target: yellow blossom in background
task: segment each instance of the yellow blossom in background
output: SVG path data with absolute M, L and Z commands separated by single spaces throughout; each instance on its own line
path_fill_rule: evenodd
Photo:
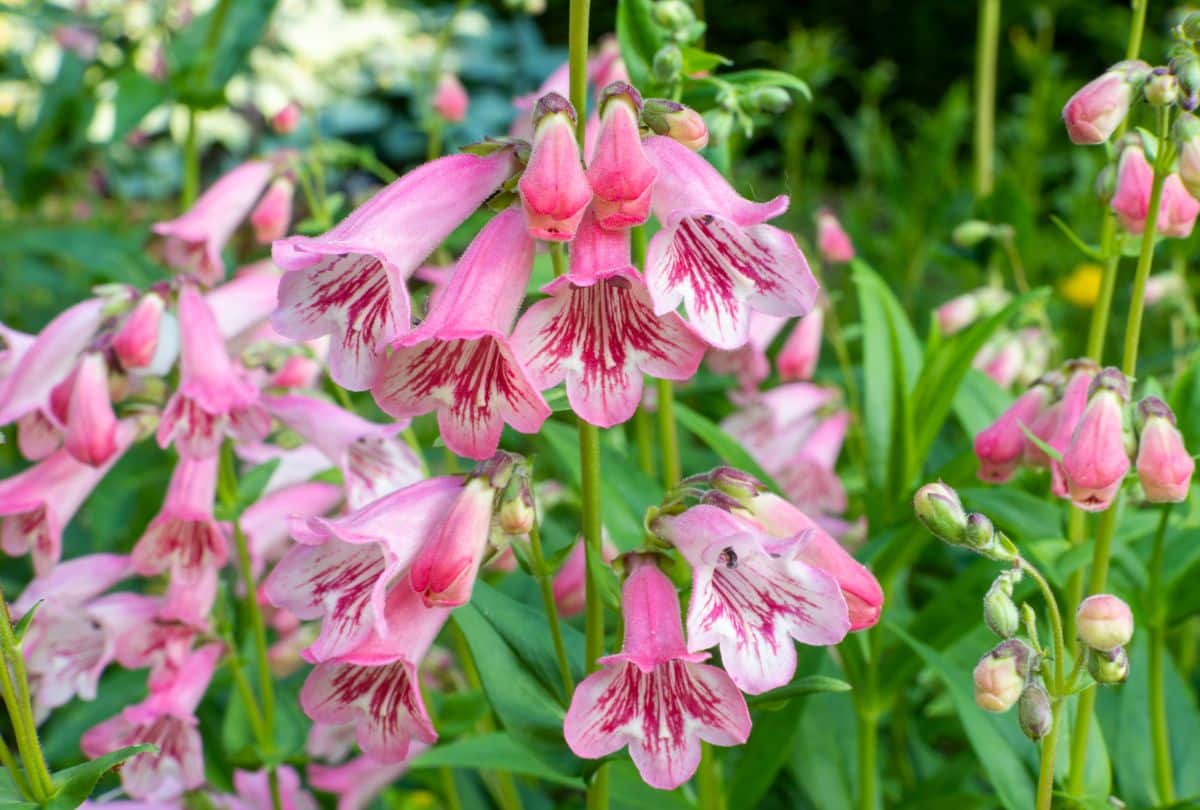
M 1058 285 L 1060 294 L 1071 303 L 1082 308 L 1091 308 L 1098 298 L 1103 270 L 1099 265 L 1091 263 L 1083 263 L 1075 267 L 1071 274 L 1062 280 Z

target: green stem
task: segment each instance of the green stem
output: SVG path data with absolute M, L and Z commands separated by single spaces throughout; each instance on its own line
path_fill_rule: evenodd
M 1093 309 L 1087 342 L 1087 356 L 1098 363 L 1102 361 L 1103 351 L 1118 270 L 1121 257 L 1115 212 L 1106 207 L 1101 229 L 1101 251 L 1106 258 L 1097 299 Z
M 261 740 L 265 737 L 262 719 L 258 706 L 258 702 L 244 668 L 243 663 L 235 645 L 231 641 L 227 661 L 235 686 L 244 705 L 252 731 L 256 739 Z
M 442 793 L 446 804 L 447 810 L 462 810 L 462 806 L 457 787 L 454 778 L 453 772 L 449 767 L 444 767 L 439 769 L 440 776 L 442 784 Z
M 1042 593 L 1052 634 L 1054 673 L 1051 695 L 1052 719 L 1050 733 L 1043 739 L 1036 802 L 1037 810 L 1050 810 L 1052 800 L 1055 762 L 1058 738 L 1058 730 L 1066 683 L 1064 675 L 1064 660 L 1066 652 L 1061 614 L 1054 594 L 1047 581 L 1036 568 L 1024 559 L 1020 559 L 1019 563 L 1022 569 L 1034 579 Z
M 711 744 L 701 742 L 701 758 L 697 772 L 698 806 L 700 810 L 723 810 L 724 805 L 721 787 L 721 781 L 718 762 Z
M 569 67 L 569 99 L 576 112 L 578 143 L 583 144 L 585 139 L 587 94 L 587 67 L 590 13 L 590 0 L 570 0 L 569 11 L 568 63 Z
M 1037 810 L 1051 810 L 1053 799 L 1054 767 L 1055 763 L 1060 721 L 1060 698 L 1054 698 L 1052 705 L 1052 719 L 1050 731 L 1042 741 L 1041 752 L 1041 759 L 1037 787 L 1036 804 Z
M 0 643 L 3 647 L 3 656 L 7 664 L 3 679 L 4 700 L 9 712 L 24 766 L 28 774 L 31 791 L 37 800 L 43 801 L 54 794 L 55 788 L 39 742 L 23 652 L 15 636 L 7 602 L 0 592 Z
M 878 717 L 873 709 L 864 710 L 860 709 L 858 713 L 858 757 L 860 792 L 859 797 L 859 810 L 877 810 L 878 779 L 877 773 L 878 745 Z
M 1000 0 L 980 0 L 975 65 L 975 95 L 976 99 L 974 143 L 975 149 L 975 192 L 980 199 L 991 195 L 994 183 L 994 125 L 998 42 L 999 32 Z
M 559 670 L 564 689 L 564 694 L 569 700 L 574 688 L 574 684 L 562 634 L 559 616 L 553 592 L 553 584 L 546 565 L 540 534 L 539 520 L 535 514 L 535 519 L 529 533 L 531 554 L 543 600 Z
M 551 242 L 549 245 L 549 253 L 551 258 L 553 273 L 555 278 L 560 277 L 566 273 L 566 260 L 562 243 L 558 242 Z
M 197 114 L 195 109 L 188 107 L 188 113 L 183 156 L 183 174 L 180 201 L 181 209 L 185 210 L 191 207 L 198 195 L 199 181 L 199 155 L 197 141 Z
M 671 380 L 660 379 L 656 381 L 658 404 L 658 421 L 662 468 L 662 481 L 667 490 L 673 489 L 681 479 L 681 466 L 678 443 L 678 431 L 674 413 L 674 389 Z
M 8 772 L 13 783 L 21 797 L 28 800 L 34 797 L 26 780 L 6 742 L 0 736 L 0 759 Z
M 638 451 L 639 467 L 647 476 L 654 476 L 655 468 L 652 431 L 652 422 L 650 414 L 643 406 L 639 406 L 634 416 L 634 431 Z
M 1072 504 L 1068 504 L 1067 537 L 1070 546 L 1075 547 L 1086 541 L 1085 512 Z M 1066 602 L 1068 606 L 1077 605 L 1082 601 L 1084 586 L 1084 567 L 1078 567 L 1071 574 L 1068 580 L 1066 591 Z M 1067 626 L 1065 633 L 1068 643 L 1072 644 L 1078 658 L 1078 653 L 1074 629 L 1074 614 L 1069 611 L 1066 618 Z
M 1166 621 L 1166 607 L 1161 584 L 1165 539 L 1170 513 L 1170 505 L 1163 507 L 1149 560 L 1148 599 L 1150 604 L 1148 677 L 1149 681 L 1149 708 L 1155 779 L 1158 792 L 1158 804 L 1168 805 L 1174 803 L 1174 784 L 1165 696 L 1164 672 Z
M 1141 43 L 1143 36 L 1148 0 L 1131 0 L 1132 16 L 1130 26 L 1130 31 L 1125 59 L 1130 60 L 1137 59 L 1140 53 Z

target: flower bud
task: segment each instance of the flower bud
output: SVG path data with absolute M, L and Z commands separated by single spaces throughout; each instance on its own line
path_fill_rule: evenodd
M 1106 142 L 1127 115 L 1133 98 L 1133 89 L 1129 79 L 1130 71 L 1124 67 L 1135 63 L 1120 63 L 1101 76 L 1091 81 L 1075 93 L 1063 108 L 1062 116 L 1070 139 L 1074 144 L 1093 145 Z
M 465 119 L 469 105 L 469 96 L 457 76 L 452 73 L 447 72 L 441 74 L 437 81 L 432 102 L 432 110 L 446 122 L 457 123 Z
M 663 99 L 646 99 L 642 111 L 642 122 L 656 134 L 670 137 L 694 151 L 702 150 L 708 144 L 708 130 L 703 118 L 699 113 L 677 102 Z
M 300 108 L 295 102 L 291 102 L 274 114 L 271 119 L 271 126 L 278 134 L 288 134 L 294 131 L 298 124 L 300 119 Z
M 1020 627 L 1020 613 L 1012 598 L 1013 585 L 1011 579 L 1005 575 L 1001 575 L 993 583 L 984 597 L 984 620 L 988 627 L 1001 638 L 1006 639 L 1014 636 Z
M 1163 272 L 1151 276 L 1147 279 L 1144 296 L 1144 302 L 1146 306 L 1154 306 L 1160 303 L 1176 299 L 1187 294 L 1187 287 L 1180 275 L 1174 272 Z M 1200 149 L 1197 154 L 1200 159 Z
M 765 491 L 763 484 L 750 474 L 735 468 L 721 465 L 710 472 L 708 477 L 710 486 L 741 501 L 748 500 Z
M 1018 701 L 1024 686 L 1030 658 L 1028 646 L 1018 640 L 1012 640 L 1000 644 L 981 658 L 973 672 L 976 704 L 985 711 L 1000 713 L 1007 711 Z
M 1184 239 L 1190 236 L 1198 215 L 1200 215 L 1200 204 L 1187 190 L 1179 174 L 1173 172 L 1167 176 L 1164 182 L 1159 216 L 1156 225 L 1158 233 L 1164 237 Z
M 1049 733 L 1053 719 L 1050 699 L 1044 687 L 1039 682 L 1032 682 L 1022 691 L 1018 703 L 1018 717 L 1021 730 L 1031 740 L 1038 741 Z
M 1105 651 L 1116 649 L 1129 643 L 1134 631 L 1134 622 L 1130 608 L 1124 601 L 1110 594 L 1096 594 L 1088 597 L 1081 602 L 1076 612 L 1076 625 L 1079 638 L 1090 648 Z
M 1137 473 L 1147 501 L 1154 503 L 1181 502 L 1187 498 L 1194 469 L 1194 461 L 1184 445 L 1182 434 L 1175 426 L 1175 417 L 1166 403 L 1156 397 L 1147 397 L 1138 404 L 1139 435 L 1136 464 Z
M 522 465 L 512 477 L 501 496 L 497 518 L 500 530 L 510 535 L 525 535 L 532 529 L 536 518 L 534 502 L 527 469 Z
M 1166 106 L 1174 103 L 1178 95 L 1179 86 L 1176 77 L 1162 68 L 1158 68 L 1146 83 L 1143 92 L 1148 103 L 1154 106 Z
M 954 489 L 940 482 L 923 485 L 914 496 L 914 510 L 919 520 L 936 536 L 952 545 L 961 545 L 965 543 L 965 533 L 967 525 L 967 518 L 958 495 Z
M 1097 683 L 1109 685 L 1122 683 L 1127 679 L 1129 672 L 1129 660 L 1126 651 L 1122 646 L 1109 651 L 1090 649 L 1087 653 L 1088 657 L 1087 664 L 1088 671 Z
M 1062 458 L 1062 468 L 1071 500 L 1080 508 L 1090 511 L 1101 511 L 1108 508 L 1119 489 L 1130 466 L 1125 439 L 1125 406 L 1128 400 L 1128 381 L 1119 370 L 1111 367 L 1103 370 L 1090 384 L 1088 404 L 1073 433 L 1069 444 Z
M 818 247 L 823 259 L 832 264 L 848 263 L 855 258 L 855 249 L 848 235 L 832 212 L 823 208 L 816 214 L 817 228 L 817 239 Z
M 537 102 L 533 115 L 534 127 L 533 145 L 526 168 L 518 184 L 518 188 L 530 234 L 533 238 L 551 241 L 569 241 L 573 238 L 586 209 L 592 198 L 592 191 L 581 162 L 575 134 L 576 113 L 566 98 L 556 93 L 548 93 Z
M 965 544 L 978 551 L 984 551 L 991 548 L 995 541 L 995 530 L 992 521 L 985 515 L 973 512 L 967 515 L 966 526 L 964 534 Z
M 790 94 L 781 87 L 763 87 L 751 92 L 749 99 L 750 104 L 764 113 L 773 114 L 780 114 L 791 107 L 792 101 Z
M 111 345 L 123 368 L 127 369 L 147 367 L 154 358 L 158 345 L 159 331 L 165 306 L 162 296 L 150 291 L 137 303 L 113 338 Z
M 654 55 L 652 65 L 652 74 L 655 81 L 661 84 L 671 84 L 679 79 L 683 66 L 683 55 L 678 45 L 668 44 L 659 49 Z
M 955 245 L 965 248 L 974 247 L 992 236 L 992 223 L 980 220 L 967 220 L 956 226 L 952 233 L 952 240 Z
M 253 228 L 256 240 L 261 244 L 268 244 L 285 236 L 291 220 L 294 189 L 294 181 L 288 175 L 281 175 L 273 181 L 249 216 L 249 220 Z

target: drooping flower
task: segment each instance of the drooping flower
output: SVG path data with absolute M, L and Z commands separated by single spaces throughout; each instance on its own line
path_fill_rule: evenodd
M 286 271 L 279 285 L 279 307 L 271 319 L 278 333 L 300 341 L 330 335 L 330 373 L 335 382 L 352 391 L 369 389 L 386 344 L 409 329 L 411 314 L 405 281 L 446 237 L 499 188 L 516 167 L 511 148 L 501 148 L 484 157 L 468 154 L 448 156 L 425 164 L 391 183 L 325 234 L 315 237 L 293 236 L 275 243 L 271 252 L 276 263 Z
M 138 430 L 135 420 L 121 420 L 116 429 L 116 451 L 104 465 L 93 466 L 79 462 L 65 449 L 57 450 L 36 465 L 0 482 L 0 515 L 4 518 L 0 533 L 0 544 L 7 555 L 18 556 L 31 551 L 35 573 L 41 575 L 48 573 L 60 558 L 63 529 L 91 492 L 136 438 Z
M 215 284 L 225 275 L 225 267 L 221 255 L 224 245 L 255 204 L 269 180 L 273 170 L 271 164 L 265 161 L 249 161 L 226 173 L 198 198 L 192 208 L 176 219 L 157 223 L 153 227 L 153 232 L 165 238 L 164 252 L 167 263 L 173 268 L 193 274 L 198 282 L 207 285 Z
M 1125 147 L 1121 153 L 1118 164 L 1116 185 L 1110 204 L 1111 209 L 1117 214 L 1123 228 L 1130 233 L 1139 234 L 1143 231 L 1148 213 L 1153 180 L 1153 170 L 1140 144 L 1132 144 Z
M 682 301 L 693 328 L 712 345 L 724 349 L 736 348 L 747 340 L 751 309 L 779 316 L 802 316 L 812 308 L 818 287 L 792 235 L 763 223 L 782 214 L 787 206 L 786 196 L 761 204 L 752 203 L 739 196 L 711 164 L 670 138 L 653 135 L 644 142 L 645 153 L 659 171 L 652 195 L 652 209 L 664 226 L 651 241 L 647 255 L 646 279 L 657 314 L 674 311 Z
M 1053 395 L 1052 387 L 1045 383 L 1036 383 L 1024 393 L 990 426 L 975 436 L 974 449 L 980 464 L 979 479 L 993 483 L 1004 483 L 1010 479 L 1021 461 L 1027 441 L 1022 427 L 1031 428 L 1038 414 L 1049 405 Z
M 194 287 L 188 285 L 181 290 L 179 300 L 179 319 L 182 335 L 180 383 L 164 411 L 157 433 L 158 445 L 164 448 L 173 442 L 181 455 L 196 458 L 215 455 L 226 431 L 244 440 L 263 438 L 269 429 L 269 420 L 257 401 L 258 393 L 254 386 L 240 375 L 230 359 L 211 309 Z
M 555 241 L 571 241 L 592 196 L 592 190 L 582 164 L 575 132 L 576 112 L 568 101 L 558 93 L 550 93 L 540 98 L 533 112 L 534 130 L 532 152 L 518 185 L 526 222 L 530 234 L 533 238 Z
M 181 456 L 175 467 L 163 506 L 133 549 L 131 557 L 136 572 L 148 576 L 169 570 L 172 580 L 184 585 L 196 585 L 206 570 L 215 570 L 224 566 L 228 555 L 227 542 L 224 534 L 214 519 L 213 510 L 218 471 L 218 459 L 216 455 L 202 458 Z
M 126 369 L 138 369 L 148 367 L 155 357 L 159 343 L 159 337 L 165 309 L 165 303 L 161 295 L 152 291 L 143 295 L 127 316 L 119 329 L 113 337 L 111 346 L 122 367 Z
M 385 637 L 374 632 L 359 646 L 336 659 L 319 663 L 310 673 L 300 693 L 300 703 L 306 714 L 316 722 L 327 724 L 355 723 L 356 741 L 364 752 L 382 764 L 405 761 L 414 740 L 430 744 L 436 741 L 437 735 L 423 703 L 418 681 L 417 666 L 449 615 L 449 609 L 425 607 L 420 596 L 402 581 L 389 594 L 386 607 L 391 635 Z
M 693 583 L 687 616 L 688 650 L 700 651 L 720 644 L 722 664 L 740 690 L 755 695 L 789 683 L 796 671 L 796 654 L 792 639 L 810 645 L 838 644 L 851 628 L 846 601 L 835 578 L 824 571 L 796 558 L 795 553 L 804 536 L 782 539 L 774 538 L 752 520 L 713 505 L 699 504 L 676 516 L 663 516 L 656 521 L 653 529 L 677 548 L 692 567 Z
M 824 320 L 824 306 L 817 306 L 797 322 L 780 350 L 776 360 L 777 368 L 782 381 L 786 382 L 810 380 L 815 372 L 820 357 Z
M 446 121 L 452 123 L 459 123 L 465 119 L 469 105 L 469 98 L 466 90 L 455 74 L 448 72 L 444 72 L 438 77 L 432 101 L 432 108 L 437 115 Z
M 651 192 L 658 172 L 644 154 L 639 127 L 639 116 L 642 105 L 640 94 L 629 84 L 617 82 L 604 87 L 599 102 L 601 126 L 595 150 L 590 159 L 586 176 L 594 195 L 592 210 L 600 227 L 608 229 L 622 229 L 642 224 L 649 217 Z
M 566 380 L 567 395 L 574 411 L 585 421 L 608 428 L 631 418 L 642 396 L 643 374 L 671 380 L 687 380 L 695 373 L 706 346 L 674 313 L 655 315 L 647 290 L 630 263 L 628 232 L 603 230 L 590 213 L 583 219 L 571 251 L 570 272 L 543 288 L 549 297 L 530 308 L 517 324 L 510 342 L 537 389 L 547 389 Z
M 1147 501 L 1154 503 L 1181 502 L 1187 499 L 1195 463 L 1185 446 L 1173 413 L 1164 402 L 1156 397 L 1147 397 L 1138 404 L 1139 433 L 1136 463 L 1136 470 Z
M 1127 115 L 1133 98 L 1134 85 L 1140 77 L 1149 72 L 1149 66 L 1140 59 L 1116 64 L 1100 77 L 1089 82 L 1075 93 L 1063 108 L 1062 115 L 1070 140 L 1075 144 L 1092 145 L 1106 142 Z
M 249 217 L 257 241 L 262 244 L 268 244 L 285 236 L 292 217 L 292 206 L 295 184 L 291 177 L 285 174 L 274 179 Z
M 1179 174 L 1174 172 L 1165 177 L 1156 231 L 1164 237 L 1184 239 L 1190 236 L 1200 211 L 1200 204 L 1185 188 Z
M 817 229 L 817 244 L 823 259 L 830 264 L 843 264 L 852 261 L 855 257 L 856 253 L 849 236 L 845 231 L 836 217 L 830 210 L 822 208 L 816 215 Z
M 1124 375 L 1114 367 L 1099 373 L 1090 385 L 1087 405 L 1062 456 L 1062 466 L 1071 500 L 1077 507 L 1091 511 L 1101 511 L 1108 508 L 1120 487 L 1130 466 L 1125 440 L 1125 407 L 1128 401 L 1128 383 Z
M 397 628 L 389 626 L 385 606 L 389 587 L 410 564 L 445 518 L 463 488 L 458 477 L 441 477 L 419 482 L 383 497 L 341 518 L 314 517 L 292 525 L 293 536 L 300 544 L 286 553 L 265 581 L 264 591 L 273 605 L 290 611 L 303 620 L 322 618 L 320 633 L 304 654 L 312 661 L 322 661 L 346 654 L 365 641 L 372 632 L 385 637 Z
M 68 409 L 64 446 L 73 457 L 86 464 L 97 466 L 104 465 L 117 451 L 116 435 L 118 423 L 109 394 L 107 364 L 100 353 L 87 353 L 81 360 L 73 379 Z
M 719 669 L 702 663 L 707 653 L 689 653 L 684 642 L 675 587 L 652 560 L 636 561 L 621 593 L 625 636 L 622 652 L 599 659 L 603 667 L 578 684 L 563 724 L 566 743 L 578 757 L 593 759 L 607 756 L 626 746 L 644 782 L 663 791 L 677 788 L 691 777 L 699 765 L 702 741 L 728 747 L 746 742 L 751 723 L 745 700 L 728 674 Z
M 532 265 L 533 247 L 519 212 L 511 208 L 495 216 L 475 238 L 459 262 L 453 279 L 423 324 L 397 339 L 371 387 L 373 396 L 383 410 L 396 418 L 410 418 L 436 409 L 441 436 L 447 447 L 459 455 L 481 460 L 490 457 L 497 448 L 504 423 L 524 433 L 536 432 L 551 412 L 515 356 L 507 338 L 525 291 Z
M 400 424 L 376 424 L 325 401 L 297 394 L 263 397 L 263 404 L 271 414 L 317 448 L 342 471 L 349 506 L 354 509 L 421 479 L 420 463 L 411 449 L 397 434 L 404 426 Z

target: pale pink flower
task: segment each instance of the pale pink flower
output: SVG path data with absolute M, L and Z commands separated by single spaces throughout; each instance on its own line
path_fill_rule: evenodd
M 173 443 L 181 455 L 196 458 L 216 455 L 223 437 L 227 432 L 242 440 L 263 438 L 269 429 L 269 420 L 258 402 L 258 392 L 252 384 L 241 376 L 229 356 L 211 309 L 194 287 L 186 285 L 179 294 L 179 319 L 182 335 L 180 386 L 168 402 L 157 431 L 158 445 L 164 448 Z
M 407 773 L 409 761 L 428 748 L 427 744 L 415 739 L 410 744 L 408 754 L 404 760 L 394 763 L 380 763 L 368 755 L 361 755 L 341 765 L 330 766 L 311 763 L 307 770 L 308 780 L 314 789 L 338 795 L 337 810 L 365 810 L 376 796 Z
M 600 226 L 607 229 L 622 229 L 642 224 L 649 217 L 651 192 L 658 172 L 644 154 L 639 127 L 639 116 L 642 104 L 640 94 L 630 85 L 618 82 L 605 87 L 599 101 L 601 126 L 595 150 L 590 159 L 586 176 L 594 195 L 592 210 Z
M 586 550 L 582 536 L 576 542 L 552 580 L 552 592 L 559 614 L 565 618 L 582 613 L 585 606 L 586 584 Z M 606 537 L 602 543 L 602 555 L 605 561 L 610 563 L 618 557 L 619 551 Z
M 1088 403 L 1062 456 L 1062 466 L 1071 500 L 1077 507 L 1090 511 L 1101 511 L 1108 508 L 1120 487 L 1130 466 L 1124 436 L 1125 408 L 1128 401 L 1128 383 L 1124 375 L 1114 367 L 1099 373 L 1090 386 Z
M 452 123 L 459 123 L 465 119 L 469 105 L 469 98 L 466 90 L 456 75 L 445 71 L 438 77 L 432 101 L 432 108 L 437 115 L 446 121 Z
M 285 236 L 292 217 L 292 207 L 295 183 L 289 175 L 281 175 L 272 182 L 250 215 L 249 219 L 257 241 L 262 244 L 268 244 Z
M 281 273 L 271 260 L 263 260 L 239 268 L 234 277 L 204 294 L 204 300 L 216 322 L 218 331 L 223 338 L 240 343 L 244 341 L 245 336 L 259 331 L 278 305 L 278 295 Z
M 856 255 L 854 247 L 848 235 L 834 214 L 827 209 L 822 209 L 816 214 L 817 228 L 817 244 L 823 259 L 830 264 L 843 264 L 852 261 Z
M 63 445 L 63 431 L 56 417 L 50 412 L 40 409 L 34 409 L 17 419 L 17 444 L 20 454 L 28 461 L 42 461 Z
M 334 484 L 318 481 L 306 481 L 265 493 L 242 512 L 239 524 L 246 537 L 256 578 L 261 574 L 266 564 L 280 559 L 290 547 L 290 520 L 304 520 L 325 515 L 342 501 L 342 490 Z
M 722 664 L 739 689 L 750 694 L 760 694 L 790 682 L 796 670 L 796 654 L 792 639 L 805 644 L 825 646 L 840 643 L 851 627 L 847 604 L 836 579 L 821 569 L 795 558 L 797 549 L 805 540 L 804 533 L 785 539 L 774 538 L 753 520 L 711 505 L 699 504 L 676 516 L 663 516 L 654 523 L 654 530 L 679 550 L 692 567 L 693 582 L 687 617 L 688 649 L 694 652 L 720 645 Z
M 225 266 L 220 253 L 224 246 L 259 198 L 273 171 L 271 164 L 265 161 L 249 161 L 226 173 L 198 198 L 192 208 L 176 219 L 157 223 L 152 227 L 155 233 L 165 238 L 164 252 L 167 263 L 173 268 L 193 274 L 201 284 L 213 285 L 225 275 Z
M 820 356 L 823 332 L 824 306 L 817 306 L 806 315 L 799 319 L 780 350 L 776 360 L 776 364 L 781 380 L 785 382 L 810 380 L 815 372 Z
M 788 199 L 782 196 L 763 204 L 752 203 L 739 196 L 719 173 L 702 158 L 668 137 L 652 136 L 644 142 L 645 153 L 660 172 L 652 194 L 652 210 L 664 226 L 650 241 L 646 266 L 646 279 L 657 314 L 674 311 L 682 301 L 692 325 L 709 344 L 724 349 L 737 348 L 748 339 L 749 311 L 756 310 L 779 316 L 800 316 L 808 313 L 815 301 L 817 285 L 792 235 L 763 223 L 784 213 Z
M 980 465 L 979 479 L 993 483 L 1003 483 L 1009 480 L 1021 462 L 1027 441 L 1022 427 L 1031 428 L 1038 414 L 1049 405 L 1053 392 L 1049 385 L 1035 384 L 1015 401 L 995 422 L 975 436 L 974 449 Z
M 1010 388 L 1023 371 L 1026 361 L 1026 351 L 1023 341 L 1015 334 L 1004 332 L 995 337 L 984 346 L 972 362 L 972 367 L 984 373 L 1002 388 Z
M 1079 638 L 1090 648 L 1102 651 L 1110 651 L 1127 645 L 1132 638 L 1134 631 L 1134 618 L 1129 605 L 1119 598 L 1109 594 L 1093 594 L 1082 601 L 1076 610 L 1076 624 Z
M 314 517 L 292 523 L 292 535 L 300 544 L 287 552 L 265 581 L 264 592 L 272 604 L 306 620 L 322 618 L 320 633 L 304 656 L 318 662 L 347 654 L 374 633 L 384 636 L 400 628 L 389 626 L 385 606 L 389 587 L 407 568 L 445 518 L 463 489 L 459 478 L 441 477 L 420 482 L 383 497 L 341 518 Z
M 511 149 L 503 148 L 483 157 L 467 154 L 449 156 L 428 163 L 404 175 L 371 198 L 325 234 L 315 237 L 293 236 L 275 243 L 271 252 L 276 263 L 286 271 L 279 285 L 279 306 L 271 322 L 279 333 L 300 341 L 331 335 L 330 374 L 336 383 L 353 391 L 369 388 L 386 345 L 410 328 L 410 304 L 405 281 L 440 243 L 502 185 L 516 167 Z
M 533 246 L 518 211 L 510 208 L 494 217 L 472 242 L 460 260 L 450 284 L 424 322 L 394 343 L 371 388 L 378 406 L 394 417 L 403 419 L 436 410 L 441 437 L 450 451 L 474 459 L 486 459 L 496 451 L 505 422 L 524 433 L 536 432 L 551 412 L 515 355 L 507 338 L 524 295 L 532 266 Z
M 577 685 L 564 721 L 565 742 L 578 757 L 592 759 L 608 756 L 626 746 L 644 782 L 658 789 L 673 790 L 688 780 L 699 766 L 702 741 L 721 746 L 741 745 L 748 739 L 751 723 L 745 700 L 728 674 L 715 667 L 699 663 L 708 657 L 705 653 L 689 653 L 684 642 L 675 587 L 651 560 L 636 561 L 622 592 L 625 641 L 621 653 L 601 658 L 602 668 Z
M 469 599 L 488 543 L 492 516 L 496 498 L 496 488 L 489 474 L 469 478 L 448 514 L 422 547 L 413 562 L 409 577 L 412 587 L 429 607 L 452 607 L 466 603 Z
M 117 451 L 116 435 L 118 423 L 109 394 L 107 365 L 103 356 L 98 353 L 89 353 L 84 355 L 75 374 L 70 399 L 64 442 L 65 449 L 76 459 L 92 466 L 104 465 Z
M 218 806 L 230 810 L 266 810 L 274 806 L 268 771 L 264 769 L 256 772 L 251 772 L 237 769 L 233 776 L 235 795 L 218 800 Z M 293 768 L 285 765 L 276 769 L 281 810 L 318 810 L 319 805 L 314 798 L 302 789 L 299 776 Z
M 573 409 L 583 420 L 607 428 L 631 418 L 642 396 L 643 375 L 681 381 L 693 376 L 706 348 L 676 314 L 655 315 L 645 285 L 630 263 L 628 232 L 601 229 L 590 212 L 583 220 L 571 249 L 570 272 L 542 289 L 549 297 L 533 305 L 520 319 L 510 339 L 515 355 L 524 364 L 535 387 L 544 390 L 566 380 L 567 395 Z
M 161 295 L 153 291 L 145 294 L 131 310 L 118 330 L 113 337 L 111 345 L 123 369 L 145 368 L 150 365 L 158 349 L 160 330 L 162 328 L 165 303 Z
M 1165 178 L 1157 223 L 1158 233 L 1165 237 L 1184 239 L 1190 236 L 1200 209 L 1200 202 L 1193 198 L 1184 186 L 1178 173 L 1171 173 Z
M 1060 400 L 1050 409 L 1044 410 L 1045 419 L 1036 419 L 1032 432 L 1061 454 L 1065 454 L 1088 402 L 1089 390 L 1098 369 L 1091 362 L 1077 362 L 1071 369 Z M 1067 484 L 1062 464 L 1058 461 L 1048 458 L 1040 449 L 1030 443 L 1027 447 L 1027 457 L 1032 457 L 1035 463 L 1039 462 L 1049 465 L 1051 472 L 1051 492 L 1058 497 L 1067 497 Z
M 1106 142 L 1127 115 L 1133 98 L 1133 86 L 1128 76 L 1129 69 L 1139 65 L 1148 71 L 1150 66 L 1140 62 L 1117 64 L 1103 75 L 1089 82 L 1075 93 L 1063 108 L 1062 115 L 1070 140 L 1075 144 L 1092 145 Z
M 1148 397 L 1139 403 L 1138 408 L 1140 426 L 1136 463 L 1137 473 L 1147 500 L 1152 503 L 1181 502 L 1187 499 L 1195 463 L 1185 446 L 1182 435 L 1177 428 L 1174 414 L 1163 401 L 1155 397 Z
M 550 93 L 539 100 L 533 114 L 534 128 L 532 151 L 518 185 L 527 227 L 531 236 L 538 239 L 557 241 L 571 241 L 592 196 L 592 191 L 583 167 L 575 132 L 576 112 L 565 98 L 556 93 Z
M 131 557 L 135 570 L 146 577 L 169 570 L 172 580 L 184 585 L 198 584 L 207 569 L 217 570 L 225 565 L 228 553 L 226 537 L 212 516 L 218 471 L 218 459 L 216 455 L 203 458 L 181 456 L 175 467 L 162 508 L 134 547 Z
M 1140 144 L 1126 145 L 1119 158 L 1116 185 L 1109 206 L 1117 215 L 1124 229 L 1132 234 L 1139 234 L 1143 231 L 1148 213 L 1153 180 L 1153 171 Z
M 300 703 L 306 714 L 316 722 L 327 724 L 355 723 L 356 741 L 364 752 L 383 764 L 405 761 L 415 740 L 432 745 L 437 736 L 424 705 L 418 682 L 417 666 L 449 616 L 449 608 L 427 608 L 418 594 L 401 581 L 387 597 L 388 626 L 395 628 L 389 637 L 373 633 L 358 647 L 333 660 L 318 664 L 309 675 L 300 693 Z
M 818 517 L 846 512 L 847 504 L 846 490 L 835 470 L 850 422 L 850 411 L 843 409 L 829 415 L 819 421 L 799 440 L 795 431 L 781 436 L 781 443 L 792 442 L 793 453 L 786 460 L 768 471 L 794 504 Z
M 17 556 L 31 551 L 35 573 L 43 576 L 57 563 L 61 555 L 62 532 L 83 502 L 135 439 L 139 430 L 134 420 L 124 420 L 118 424 L 116 432 L 116 451 L 104 465 L 92 466 L 79 462 L 65 449 L 57 450 L 39 463 L 7 479 L 0 480 L 0 515 L 4 518 L 0 533 L 0 544 L 7 555 Z
M 396 435 L 404 428 L 403 424 L 377 424 L 325 401 L 297 394 L 282 396 L 263 397 L 263 404 L 272 415 L 323 453 L 329 461 L 341 470 L 349 508 L 358 508 L 380 497 L 417 481 L 422 477 L 420 463 L 411 448 Z
M 742 390 L 753 391 L 770 375 L 770 362 L 766 352 L 789 319 L 752 310 L 750 314 L 747 343 L 737 348 L 728 350 L 714 349 L 709 351 L 706 357 L 708 367 L 715 373 L 735 375 Z

